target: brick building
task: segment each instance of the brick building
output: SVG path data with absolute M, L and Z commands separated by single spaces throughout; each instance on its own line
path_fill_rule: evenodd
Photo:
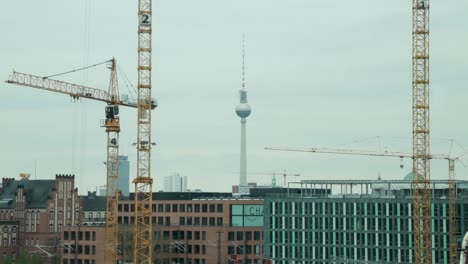
M 9 178 L 2 178 L 2 187 L 0 190 L 0 225 L 2 228 L 2 243 L 5 242 L 8 246 L 0 247 L 1 263 L 7 258 L 14 258 L 23 250 L 30 253 L 37 253 L 44 257 L 44 263 L 52 261 L 55 257 L 59 257 L 61 243 L 62 231 L 65 226 L 74 226 L 78 221 L 80 213 L 80 201 L 78 197 L 78 193 L 74 186 L 74 175 L 56 175 L 55 180 L 27 180 L 29 179 L 16 180 Z
M 106 197 L 96 195 L 96 192 L 88 192 L 88 196 L 80 196 L 82 208 L 81 215 L 81 221 L 79 225 L 67 227 L 63 232 L 62 241 L 62 246 L 63 244 L 61 255 L 63 264 L 97 264 L 104 263 L 105 259 L 105 223 L 106 201 Z
M 231 193 L 153 193 L 152 216 L 154 237 L 154 246 L 153 257 L 155 263 L 168 264 L 172 263 L 189 264 L 199 264 L 226 263 L 229 259 L 234 258 L 238 261 L 246 260 L 242 263 L 262 263 L 263 253 L 263 199 L 233 198 Z M 134 224 L 134 206 L 133 193 L 128 199 L 119 201 L 119 222 L 124 226 L 130 226 Z M 129 252 L 122 258 L 129 261 L 133 253 Z M 122 235 L 122 239 L 127 237 L 127 243 L 120 242 L 122 246 L 128 245 L 129 237 Z

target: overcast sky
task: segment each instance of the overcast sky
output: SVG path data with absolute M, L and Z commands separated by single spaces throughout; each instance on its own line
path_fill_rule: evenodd
M 383 179 L 400 179 L 411 170 L 411 160 L 403 161 L 404 168 L 400 169 L 400 159 L 265 151 L 264 146 L 325 147 L 411 152 L 412 132 L 411 102 L 411 1 L 358 0 L 354 1 L 304 0 L 195 0 L 161 0 L 153 2 L 153 96 L 159 100 L 159 106 L 153 114 L 152 137 L 157 144 L 152 153 L 152 171 L 154 191 L 162 189 L 162 177 L 175 172 L 188 176 L 188 188 L 209 191 L 231 191 L 231 185 L 238 183 L 240 140 L 240 120 L 234 112 L 239 100 L 237 91 L 241 88 L 242 34 L 246 36 L 246 78 L 249 102 L 253 110 L 247 121 L 248 180 L 264 184 L 269 183 L 273 172 L 301 173 L 300 179 L 376 179 L 379 173 Z M 58 0 L 27 1 L 0 1 L 0 80 L 6 80 L 13 70 L 45 76 L 89 65 L 115 57 L 120 67 L 136 88 L 137 60 L 137 1 L 93 0 L 70 1 Z M 74 173 L 81 194 L 105 183 L 106 135 L 99 122 L 104 116 L 104 103 L 93 101 L 74 102 L 67 96 L 1 82 L 0 87 L 0 122 L 2 127 L 0 141 L 0 177 L 17 177 L 22 171 L 31 173 L 33 179 L 51 179 L 55 174 Z M 431 1 L 430 123 L 432 152 L 448 154 L 450 150 L 450 139 L 455 139 L 451 154 L 459 155 L 468 150 L 468 94 L 466 77 L 468 73 L 468 1 L 464 0 Z M 131 144 L 136 141 L 136 110 L 121 108 L 122 131 L 120 137 L 121 153 L 129 155 L 132 180 L 136 174 L 136 149 Z M 107 90 L 110 72 L 103 66 L 56 78 Z M 433 160 L 432 165 L 432 179 L 448 179 L 447 162 Z M 468 169 L 457 163 L 456 179 L 467 179 Z M 128 94 L 131 88 L 120 78 L 120 92 Z

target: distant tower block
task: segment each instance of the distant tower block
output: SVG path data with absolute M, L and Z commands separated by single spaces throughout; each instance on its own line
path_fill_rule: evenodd
M 247 183 L 247 171 L 246 148 L 246 118 L 250 115 L 252 111 L 247 99 L 247 92 L 245 89 L 245 43 L 243 40 L 243 53 L 242 76 L 242 88 L 239 92 L 240 96 L 240 104 L 237 105 L 236 109 L 236 113 L 241 119 L 241 137 L 240 160 L 240 174 L 239 189 L 239 193 L 249 193 L 249 187 Z

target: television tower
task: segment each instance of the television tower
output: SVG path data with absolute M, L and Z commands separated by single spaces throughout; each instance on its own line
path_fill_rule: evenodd
M 236 113 L 241 119 L 241 137 L 240 166 L 240 170 L 239 193 L 249 193 L 249 188 L 247 182 L 247 170 L 246 147 L 246 119 L 251 113 L 251 108 L 247 100 L 247 92 L 245 89 L 245 38 L 243 38 L 243 49 L 242 72 L 242 88 L 239 92 L 240 96 L 240 103 L 236 107 Z

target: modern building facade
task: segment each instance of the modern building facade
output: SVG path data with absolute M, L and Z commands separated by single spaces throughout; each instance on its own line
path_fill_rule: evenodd
M 182 176 L 177 173 L 164 177 L 163 187 L 163 191 L 166 192 L 187 192 L 187 176 Z
M 321 263 L 413 263 L 412 204 L 411 181 L 383 181 L 302 181 L 298 183 L 303 191 L 265 197 L 265 257 L 279 264 L 300 263 L 304 264 Z M 457 224 L 457 237 L 459 241 L 468 229 L 468 197 L 466 182 L 458 182 L 457 217 L 456 223 L 450 223 L 448 215 L 449 211 L 447 181 L 433 181 L 432 225 L 433 263 L 448 263 L 449 233 L 449 225 Z M 319 193 L 314 189 L 318 186 L 329 191 Z
M 127 156 L 120 155 L 119 158 L 119 188 L 123 196 L 129 196 L 130 188 L 129 190 L 130 182 L 130 163 Z

